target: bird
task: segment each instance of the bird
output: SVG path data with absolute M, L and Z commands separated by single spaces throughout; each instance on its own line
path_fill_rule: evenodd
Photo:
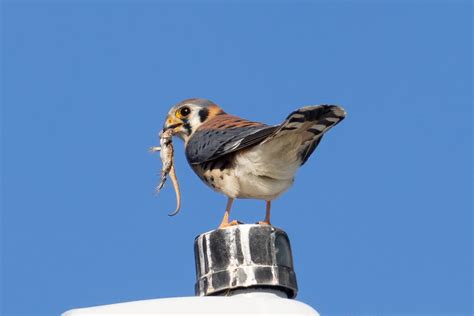
M 217 104 L 205 98 L 189 98 L 172 106 L 168 113 L 162 131 L 172 130 L 172 133 L 184 141 L 185 155 L 190 167 L 205 184 L 215 191 L 227 196 L 227 203 L 224 214 L 219 226 L 221 229 L 240 224 L 235 220 L 229 220 L 232 205 L 235 199 L 252 199 L 263 200 L 266 204 L 264 220 L 256 224 L 271 225 L 271 203 L 291 187 L 298 169 L 307 162 L 326 132 L 345 118 L 346 112 L 342 107 L 334 105 L 305 106 L 291 112 L 280 125 L 269 125 L 228 114 Z

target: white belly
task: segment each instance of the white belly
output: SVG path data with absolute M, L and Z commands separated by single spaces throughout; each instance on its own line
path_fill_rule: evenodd
M 272 200 L 276 198 L 288 189 L 293 183 L 295 175 L 301 163 L 297 153 L 299 141 L 294 137 L 283 137 L 270 142 L 257 145 L 236 155 L 236 163 L 235 174 L 239 183 L 239 198 L 255 198 L 259 199 Z
M 222 171 L 218 169 L 207 170 L 203 170 L 198 166 L 194 167 L 196 172 L 206 184 L 216 191 L 220 192 L 229 197 L 234 198 L 249 198 L 267 200 L 273 200 L 286 191 L 293 183 L 295 175 L 301 164 L 297 151 L 301 140 L 297 136 L 281 137 L 267 143 L 263 143 L 237 153 L 233 162 L 233 167 Z
M 293 182 L 293 179 L 285 180 L 275 179 L 263 176 L 256 176 L 249 174 L 244 178 L 238 178 L 239 184 L 239 190 L 237 198 L 251 198 L 265 200 L 270 201 L 275 199 L 283 193 L 288 189 L 289 189 Z
M 200 178 L 207 185 L 214 190 L 232 198 L 249 198 L 267 200 L 273 200 L 289 188 L 293 182 L 293 178 L 289 179 L 275 179 L 268 176 L 254 174 L 250 169 L 250 171 L 243 165 L 236 164 L 235 168 L 223 172 L 218 169 L 203 171 L 198 171 L 197 174 L 201 174 Z

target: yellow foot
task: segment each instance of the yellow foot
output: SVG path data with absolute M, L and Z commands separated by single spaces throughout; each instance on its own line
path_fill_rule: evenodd
M 268 221 L 260 221 L 255 224 L 263 225 L 266 225 L 271 226 L 271 223 Z
M 235 226 L 241 224 L 238 221 L 234 220 L 233 221 L 225 223 L 221 223 L 221 226 L 220 224 L 219 229 L 223 229 L 231 226 Z

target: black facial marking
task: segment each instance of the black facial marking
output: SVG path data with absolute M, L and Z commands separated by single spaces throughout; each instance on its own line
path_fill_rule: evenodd
M 184 124 L 183 127 L 185 128 L 186 132 L 186 133 L 189 137 L 192 133 L 192 130 L 190 124 L 188 123 L 186 124 Z
M 204 108 L 202 109 L 198 112 L 200 120 L 201 124 L 202 123 L 208 118 L 209 114 L 209 110 L 206 108 Z
M 192 132 L 191 125 L 190 125 L 188 120 L 186 119 L 181 120 L 184 122 L 183 126 L 185 130 L 187 135 L 190 136 Z

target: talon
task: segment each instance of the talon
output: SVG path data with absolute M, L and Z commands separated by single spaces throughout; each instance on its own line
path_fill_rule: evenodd
M 269 222 L 265 221 L 258 221 L 260 222 L 255 223 L 259 225 L 272 226 L 270 222 L 268 221 Z
M 229 227 L 234 226 L 241 224 L 242 224 L 242 223 L 236 220 L 233 220 L 233 221 L 226 223 L 222 223 L 219 227 L 219 229 L 224 229 Z

